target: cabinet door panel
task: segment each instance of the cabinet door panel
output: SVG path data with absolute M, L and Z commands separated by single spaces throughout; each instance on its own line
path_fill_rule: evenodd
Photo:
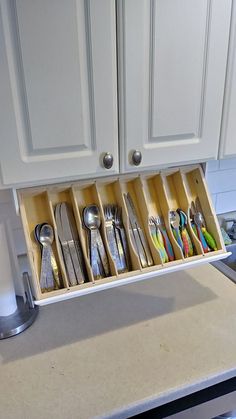
M 235 135 L 236 131 L 236 6 L 234 1 L 233 3 L 232 18 L 231 23 L 230 40 L 228 62 L 226 82 L 225 91 L 224 110 L 223 114 L 221 135 L 220 148 L 220 153 L 219 157 L 221 158 L 236 157 L 236 139 Z
M 122 167 L 124 171 L 133 169 L 130 159 L 133 150 L 138 149 L 142 152 L 142 167 L 171 164 L 183 162 L 216 158 L 219 143 L 220 123 L 222 107 L 231 9 L 231 1 L 223 2 L 218 1 L 194 0 L 125 0 L 119 2 L 119 54 L 121 75 L 120 80 L 121 93 L 120 97 L 122 149 Z
M 76 0 L 57 0 L 34 2 L 30 0 L 1 0 L 1 26 L 0 38 L 4 53 L 0 68 L 5 75 L 4 99 L 11 114 L 11 122 L 6 123 L 6 111 L 2 113 L 3 125 L 3 136 L 1 148 L 1 164 L 3 180 L 5 184 L 75 176 L 86 176 L 94 174 L 104 174 L 105 170 L 101 164 L 101 154 L 108 151 L 113 154 L 115 163 L 111 171 L 115 173 L 118 169 L 118 159 L 116 77 L 116 49 L 115 0 L 88 1 Z

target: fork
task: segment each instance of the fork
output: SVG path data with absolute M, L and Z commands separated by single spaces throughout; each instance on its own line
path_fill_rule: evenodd
M 161 234 L 159 229 L 155 222 L 155 218 L 152 216 L 150 216 L 148 222 L 149 222 L 149 226 L 152 238 L 153 238 L 154 244 L 158 251 L 160 255 L 163 264 L 164 263 L 169 261 L 168 256 L 166 252 Z
M 110 204 L 104 206 L 105 227 L 108 242 L 112 257 L 119 273 L 122 269 L 122 266 L 120 260 L 118 248 L 117 246 L 115 233 L 114 226 L 114 218 L 115 206 Z
M 122 267 L 123 267 L 123 272 L 130 270 L 131 267 L 129 250 L 125 231 L 122 219 L 122 208 L 118 206 L 115 207 L 114 217 L 114 221 L 116 240 L 118 250 Z
M 173 261 L 175 258 L 172 246 L 169 238 L 167 232 L 164 222 L 163 218 L 157 215 L 152 217 L 154 222 L 155 222 L 157 229 L 158 227 L 158 232 L 159 242 L 163 243 L 165 249 L 167 254 L 167 261 Z

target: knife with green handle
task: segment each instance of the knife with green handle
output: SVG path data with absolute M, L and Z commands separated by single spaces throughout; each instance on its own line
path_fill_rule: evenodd
M 199 222 L 200 220 L 201 226 L 201 230 L 205 239 L 207 243 L 210 248 L 211 249 L 215 251 L 217 250 L 217 245 L 215 240 L 212 234 L 206 229 L 206 225 L 202 210 L 199 198 L 197 196 L 196 201 L 196 208 L 198 212 Z

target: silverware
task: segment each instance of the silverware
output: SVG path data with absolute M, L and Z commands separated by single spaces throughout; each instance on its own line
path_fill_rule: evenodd
M 127 241 L 126 233 L 124 227 L 122 217 L 122 208 L 118 206 L 115 207 L 114 220 L 115 229 L 116 241 L 118 250 L 121 263 L 123 267 L 123 272 L 124 272 L 131 269 L 131 261 L 128 244 Z
M 55 289 L 59 289 L 61 285 L 60 283 L 59 272 L 57 264 L 52 248 L 52 244 L 54 240 L 54 232 L 52 226 L 46 223 L 35 226 L 35 236 L 39 243 L 41 244 L 42 248 L 41 272 L 40 275 L 40 285 L 42 292 L 49 291 Z
M 198 219 L 201 226 L 201 230 L 206 241 L 210 249 L 216 251 L 217 249 L 217 245 L 215 240 L 211 233 L 207 230 L 205 221 L 200 201 L 198 197 L 196 199 L 196 206 Z
M 154 244 L 160 255 L 163 264 L 164 263 L 169 261 L 164 245 L 164 242 L 159 228 L 155 220 L 155 218 L 156 217 L 153 216 L 149 217 L 149 227 L 150 231 Z
M 175 260 L 175 256 L 167 231 L 164 221 L 163 217 L 158 215 L 154 215 L 153 218 L 156 225 L 160 231 L 161 234 L 160 237 L 161 242 L 163 240 L 164 247 L 166 251 L 168 258 L 167 262 L 168 261 L 172 261 Z
M 201 227 L 201 220 L 199 219 L 199 215 L 196 209 L 195 204 L 192 200 L 190 210 L 190 219 L 193 230 L 195 234 L 198 238 L 201 243 L 204 253 L 208 253 L 210 250 L 203 234 Z
M 183 252 L 184 250 L 183 242 L 182 240 L 180 232 L 180 218 L 179 214 L 175 211 L 169 211 L 169 216 L 170 222 L 174 236 L 176 241 L 180 247 Z
M 178 208 L 177 211 L 179 215 L 180 219 L 180 232 L 183 244 L 184 252 L 184 256 L 186 257 L 193 256 L 194 252 L 193 244 L 191 240 L 190 236 L 188 232 L 187 223 L 188 225 L 188 219 L 187 215 L 182 209 Z
M 73 265 L 74 270 L 76 277 L 77 283 L 80 284 L 84 283 L 85 279 L 84 274 L 76 247 L 74 239 L 71 228 L 70 219 L 72 217 L 69 206 L 67 203 L 63 202 L 62 204 L 61 202 L 61 219 L 64 235 L 69 247 L 70 254 Z
M 104 206 L 105 229 L 105 230 L 111 254 L 117 268 L 118 274 L 121 270 L 122 272 L 122 267 L 118 250 L 115 233 L 114 224 L 114 211 L 115 213 L 114 205 L 109 204 Z
M 61 203 L 60 203 L 56 205 L 55 212 L 55 217 L 57 228 L 58 235 L 61 246 L 66 270 L 68 278 L 69 284 L 70 286 L 77 285 L 77 281 L 72 261 L 70 253 L 68 244 L 66 239 L 65 236 L 61 219 Z
M 144 268 L 148 266 L 152 266 L 153 262 L 149 247 L 146 240 L 143 232 L 140 226 L 134 205 L 131 197 L 129 193 L 125 194 L 124 195 L 124 196 L 129 216 L 130 223 L 131 229 L 132 234 L 131 235 L 133 243 L 140 260 L 141 266 Z
M 90 234 L 89 247 L 90 262 L 95 279 L 98 279 L 102 277 L 110 275 L 109 264 L 106 252 L 100 233 L 100 229 L 101 221 L 99 209 L 96 205 L 91 205 L 84 208 L 83 213 L 83 219 L 85 227 L 89 230 Z
M 75 218 L 71 207 L 69 206 L 67 206 L 67 214 L 69 219 L 70 225 L 71 230 L 75 246 L 79 262 L 84 279 L 84 281 L 87 281 L 87 270 L 86 270 L 84 258 L 80 241 L 76 224 Z

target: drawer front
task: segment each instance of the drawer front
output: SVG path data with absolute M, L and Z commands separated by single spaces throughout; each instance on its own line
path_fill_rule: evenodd
M 74 297 L 158 275 L 223 258 L 227 256 L 226 251 L 201 167 L 196 165 L 166 170 L 160 172 L 144 173 L 140 175 L 134 174 L 96 180 L 82 181 L 23 189 L 18 191 L 20 206 L 20 211 L 26 239 L 29 260 L 32 272 L 32 286 L 36 304 L 42 305 Z M 58 226 L 55 214 L 55 210 L 58 205 L 65 202 L 72 212 L 77 232 L 87 280 L 81 284 L 71 285 Z M 41 288 L 40 284 L 42 249 L 35 237 L 35 227 L 43 223 L 51 224 L 54 234 L 54 240 L 52 244 L 52 249 L 60 280 L 60 288 L 50 290 Z M 100 215 L 101 223 L 99 230 L 107 260 L 109 274 L 98 277 L 94 274 L 94 270 L 91 264 L 91 253 L 88 249 L 89 245 L 89 230 L 85 228 L 83 220 L 84 208 L 96 204 Z M 120 208 L 122 215 L 122 221 L 126 238 L 127 248 L 123 248 L 122 256 L 129 262 L 125 272 L 119 269 L 118 259 L 115 258 L 107 227 L 105 208 L 108 204 Z M 193 203 L 199 202 L 205 223 L 206 231 L 214 238 L 215 244 L 206 243 L 207 236 L 202 225 L 198 226 L 197 219 L 193 217 L 194 208 Z M 173 225 L 170 218 L 170 212 L 181 209 L 186 216 L 184 227 L 178 229 L 178 223 Z M 128 194 L 134 207 L 140 229 L 132 228 L 129 204 L 127 198 Z M 140 249 L 137 243 L 142 235 L 140 242 L 143 246 L 145 256 L 149 255 L 150 263 L 145 264 L 140 256 Z M 158 216 L 162 218 L 163 224 L 157 228 L 149 219 Z M 168 252 L 167 241 L 172 251 Z M 112 224 L 113 231 L 119 231 Z M 94 254 L 101 257 L 99 252 Z

